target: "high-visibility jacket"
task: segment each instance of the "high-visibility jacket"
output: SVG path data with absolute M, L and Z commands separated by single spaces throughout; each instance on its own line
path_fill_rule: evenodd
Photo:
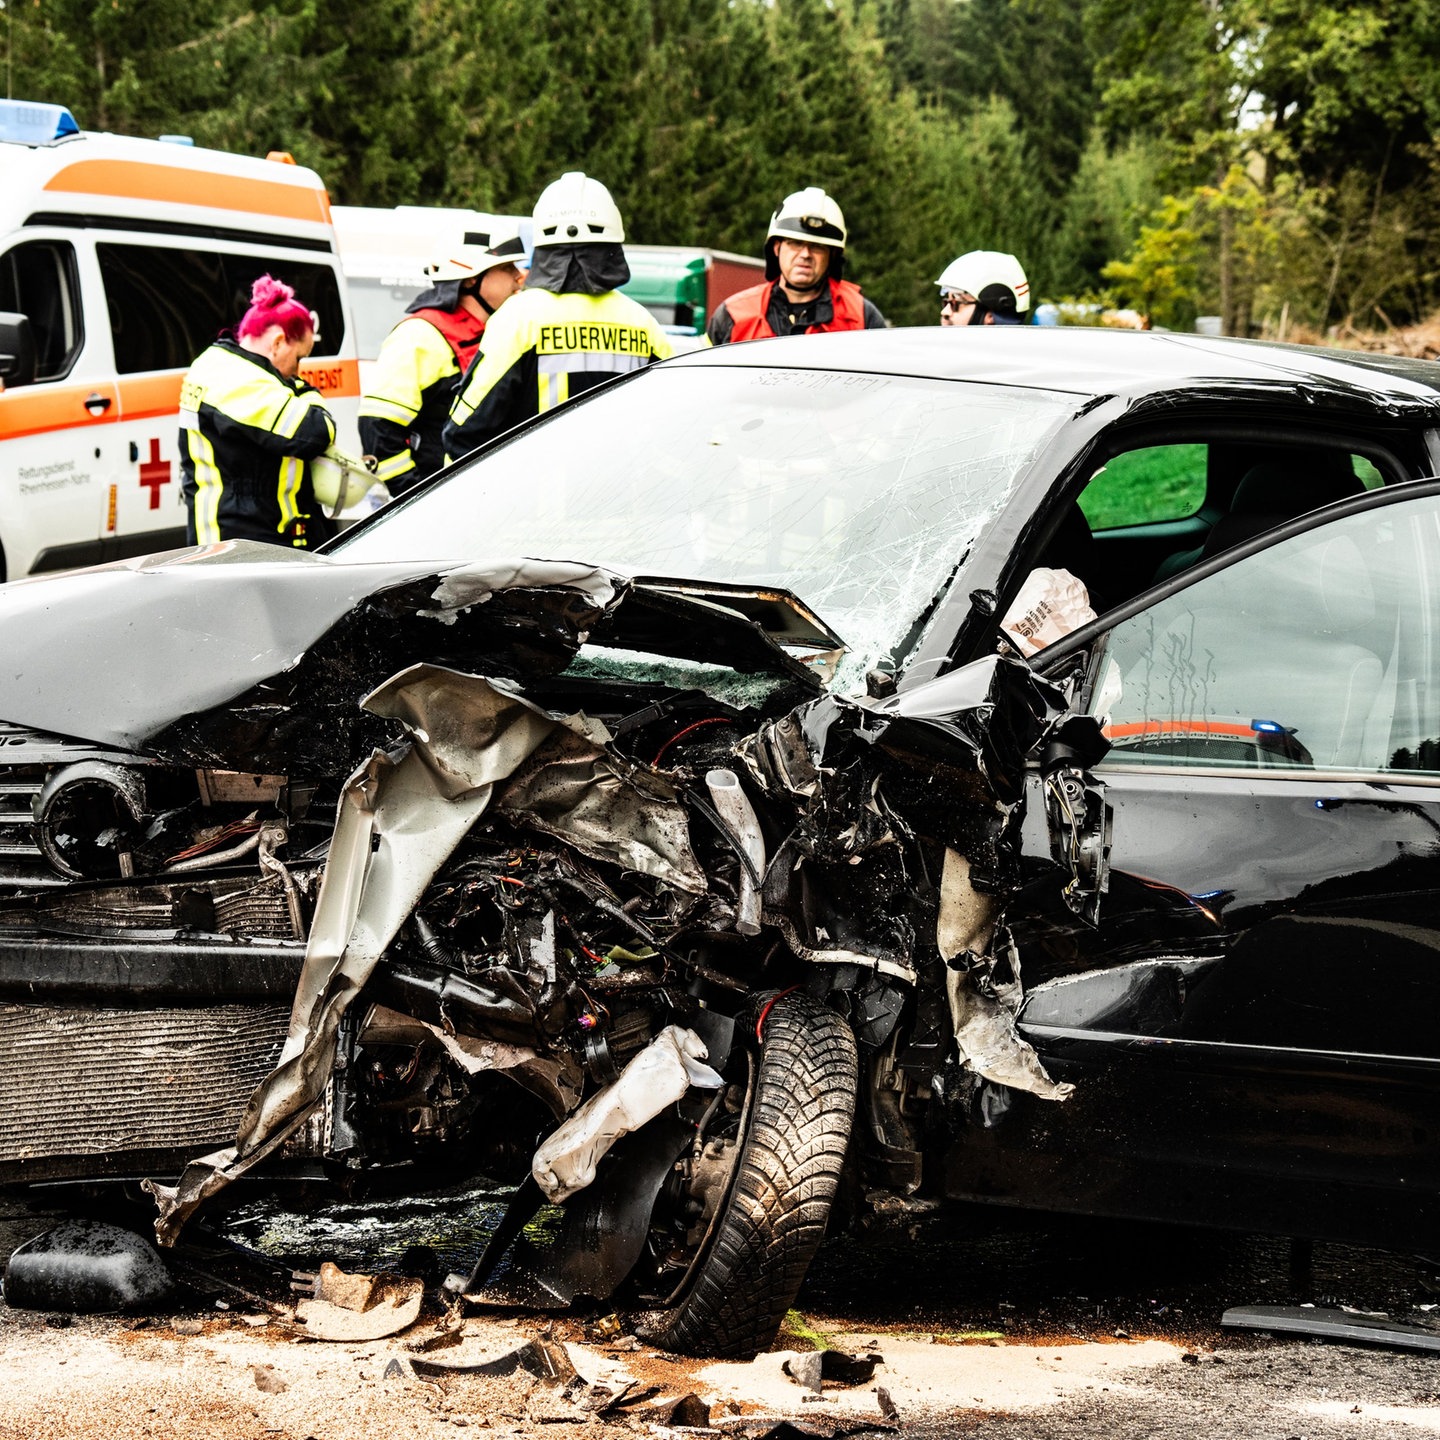
M 605 381 L 672 355 L 673 347 L 650 313 L 635 301 L 613 289 L 597 294 L 555 292 L 526 288 L 509 299 L 489 321 L 478 358 L 460 386 L 444 436 L 447 458 L 455 459 L 524 420 L 550 410 Z
M 759 284 L 727 297 L 724 303 L 733 323 L 730 342 L 776 337 L 768 318 L 771 299 L 777 282 L 770 281 Z M 829 284 L 834 315 L 827 323 L 809 325 L 803 333 L 819 333 L 865 329 L 865 301 L 859 286 L 847 281 L 832 280 Z
M 461 376 L 474 358 L 487 322 L 463 309 L 451 311 L 427 308 L 409 314 L 395 326 L 382 344 L 359 410 L 359 431 L 363 452 L 378 457 L 377 477 L 397 495 L 444 464 L 442 435 Z
M 303 381 L 286 379 L 262 356 L 247 351 L 230 339 L 221 339 L 200 354 L 181 385 L 179 446 L 183 496 L 188 507 L 187 539 L 201 545 L 225 539 L 245 538 L 306 549 L 329 537 L 332 529 L 315 498 L 308 463 L 335 443 L 335 425 L 318 392 Z

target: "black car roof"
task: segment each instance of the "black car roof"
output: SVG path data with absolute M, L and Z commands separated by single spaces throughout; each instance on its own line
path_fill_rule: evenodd
M 977 327 L 960 329 L 934 326 L 791 337 L 702 350 L 677 357 L 670 365 L 774 366 L 926 376 L 1014 385 L 1092 396 L 1172 390 L 1217 381 L 1361 391 L 1383 402 L 1440 404 L 1440 363 L 1425 360 L 1175 333 L 1075 327 Z

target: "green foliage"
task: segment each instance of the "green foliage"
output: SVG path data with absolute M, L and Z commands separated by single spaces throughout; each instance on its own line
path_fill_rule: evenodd
M 1131 253 L 1109 272 L 1133 295 L 1157 286 L 1173 319 L 1199 308 L 1221 314 L 1227 333 L 1252 333 L 1266 316 L 1288 314 L 1320 327 L 1347 318 L 1415 318 L 1437 304 L 1434 224 L 1440 115 L 1440 7 L 1435 0 L 1351 0 L 1343 5 L 1300 0 L 1087 0 L 1104 126 L 1110 135 L 1143 134 L 1159 139 L 1167 156 L 1159 171 L 1170 193 Z M 1250 187 L 1232 180 L 1241 165 Z
M 301 0 L 14 0 L 7 13 L 16 91 L 69 104 L 84 126 L 138 134 L 189 133 L 197 142 L 252 154 L 284 149 L 322 172 L 336 200 L 358 204 L 451 203 L 522 212 L 562 170 L 582 167 L 611 185 L 634 238 L 759 252 L 771 208 L 790 190 L 819 183 L 841 200 L 852 230 L 849 271 L 896 323 L 933 323 L 938 270 L 967 248 L 1011 249 L 1028 269 L 1036 300 L 1069 295 L 1128 299 L 1172 325 L 1211 311 L 1242 333 L 1286 315 L 1320 327 L 1351 317 L 1411 319 L 1439 301 L 1440 0 L 750 0 L 369 0 L 343 8 Z
M 1178 444 L 1143 448 L 1116 456 L 1088 483 L 1078 502 L 1092 531 L 1126 526 L 1180 520 L 1194 515 L 1205 500 L 1208 447 L 1202 444 Z
M 1098 129 L 1093 132 L 1081 158 L 1050 248 L 1049 292 L 1056 294 L 1086 295 L 1095 290 L 1108 263 L 1115 257 L 1129 256 L 1138 241 L 1142 223 L 1149 218 L 1163 197 L 1158 177 L 1165 157 L 1160 143 L 1153 138 L 1133 136 L 1112 146 Z

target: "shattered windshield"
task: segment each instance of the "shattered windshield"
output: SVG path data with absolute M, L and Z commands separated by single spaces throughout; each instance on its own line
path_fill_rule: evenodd
M 984 524 L 1006 500 L 1017 476 L 1077 401 L 1072 395 L 991 385 L 860 373 L 709 366 L 662 368 L 560 413 L 395 509 L 335 549 L 348 561 L 466 560 L 518 555 L 594 562 L 628 573 L 790 589 L 814 610 L 850 647 L 836 684 L 849 689 L 876 663 L 898 662 L 923 614 L 945 586 Z

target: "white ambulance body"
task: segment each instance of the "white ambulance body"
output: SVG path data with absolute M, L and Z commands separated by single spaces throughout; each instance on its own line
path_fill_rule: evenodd
M 76 132 L 61 107 L 0 102 L 0 507 L 0 580 L 142 554 L 184 544 L 185 510 L 180 495 L 177 410 L 181 377 L 197 354 L 244 313 L 253 281 L 267 271 L 294 286 L 299 299 L 319 315 L 319 337 L 302 376 L 322 391 L 339 425 L 338 445 L 357 452 L 358 363 L 327 196 L 319 176 L 303 167 L 158 141 Z M 33 344 L 34 368 L 16 351 L 27 328 Z

